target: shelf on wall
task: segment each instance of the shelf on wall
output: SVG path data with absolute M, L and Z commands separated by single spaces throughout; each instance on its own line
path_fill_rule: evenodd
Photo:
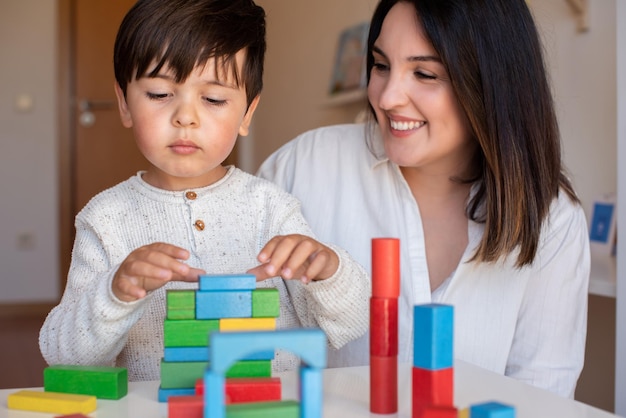
M 580 32 L 589 31 L 588 11 L 589 9 L 588 4 L 588 0 L 566 0 L 575 14 L 578 21 L 578 31 Z
M 325 103 L 326 106 L 338 106 L 342 105 L 355 103 L 359 102 L 363 102 L 367 100 L 367 93 L 366 89 L 356 89 L 350 91 L 335 93 L 331 95 Z

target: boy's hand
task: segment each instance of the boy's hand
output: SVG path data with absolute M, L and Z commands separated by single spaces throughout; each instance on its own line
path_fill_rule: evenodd
M 180 261 L 189 259 L 189 252 L 185 249 L 164 243 L 155 243 L 138 248 L 130 253 L 120 266 L 113 279 L 112 290 L 115 296 L 122 301 L 128 302 L 143 298 L 147 292 L 161 287 L 170 281 L 197 282 L 199 274 L 204 274 L 203 270 L 192 268 Z
M 260 252 L 257 258 L 262 264 L 249 270 L 248 273 L 255 274 L 257 281 L 280 275 L 284 279 L 300 279 L 304 284 L 314 280 L 320 280 L 327 279 L 335 273 L 339 266 L 339 259 L 334 251 L 310 237 L 302 235 L 291 234 L 293 235 L 276 236 L 269 241 Z

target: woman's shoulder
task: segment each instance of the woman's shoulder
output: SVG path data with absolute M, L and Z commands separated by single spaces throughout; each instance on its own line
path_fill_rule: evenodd
M 280 153 L 292 152 L 299 153 L 324 152 L 340 150 L 354 149 L 365 146 L 367 132 L 369 128 L 366 124 L 343 124 L 322 127 L 306 131 L 284 145 L 276 152 Z

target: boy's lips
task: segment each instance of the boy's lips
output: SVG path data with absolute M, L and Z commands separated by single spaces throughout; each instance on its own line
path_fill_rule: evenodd
M 173 151 L 178 154 L 184 154 L 182 155 L 190 154 L 195 152 L 200 148 L 196 144 L 190 141 L 177 141 L 168 147 Z

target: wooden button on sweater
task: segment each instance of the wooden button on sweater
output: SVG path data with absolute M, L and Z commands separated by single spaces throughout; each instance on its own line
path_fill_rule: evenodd
M 197 220 L 194 224 L 194 225 L 198 231 L 203 231 L 205 228 L 205 223 L 201 220 Z

